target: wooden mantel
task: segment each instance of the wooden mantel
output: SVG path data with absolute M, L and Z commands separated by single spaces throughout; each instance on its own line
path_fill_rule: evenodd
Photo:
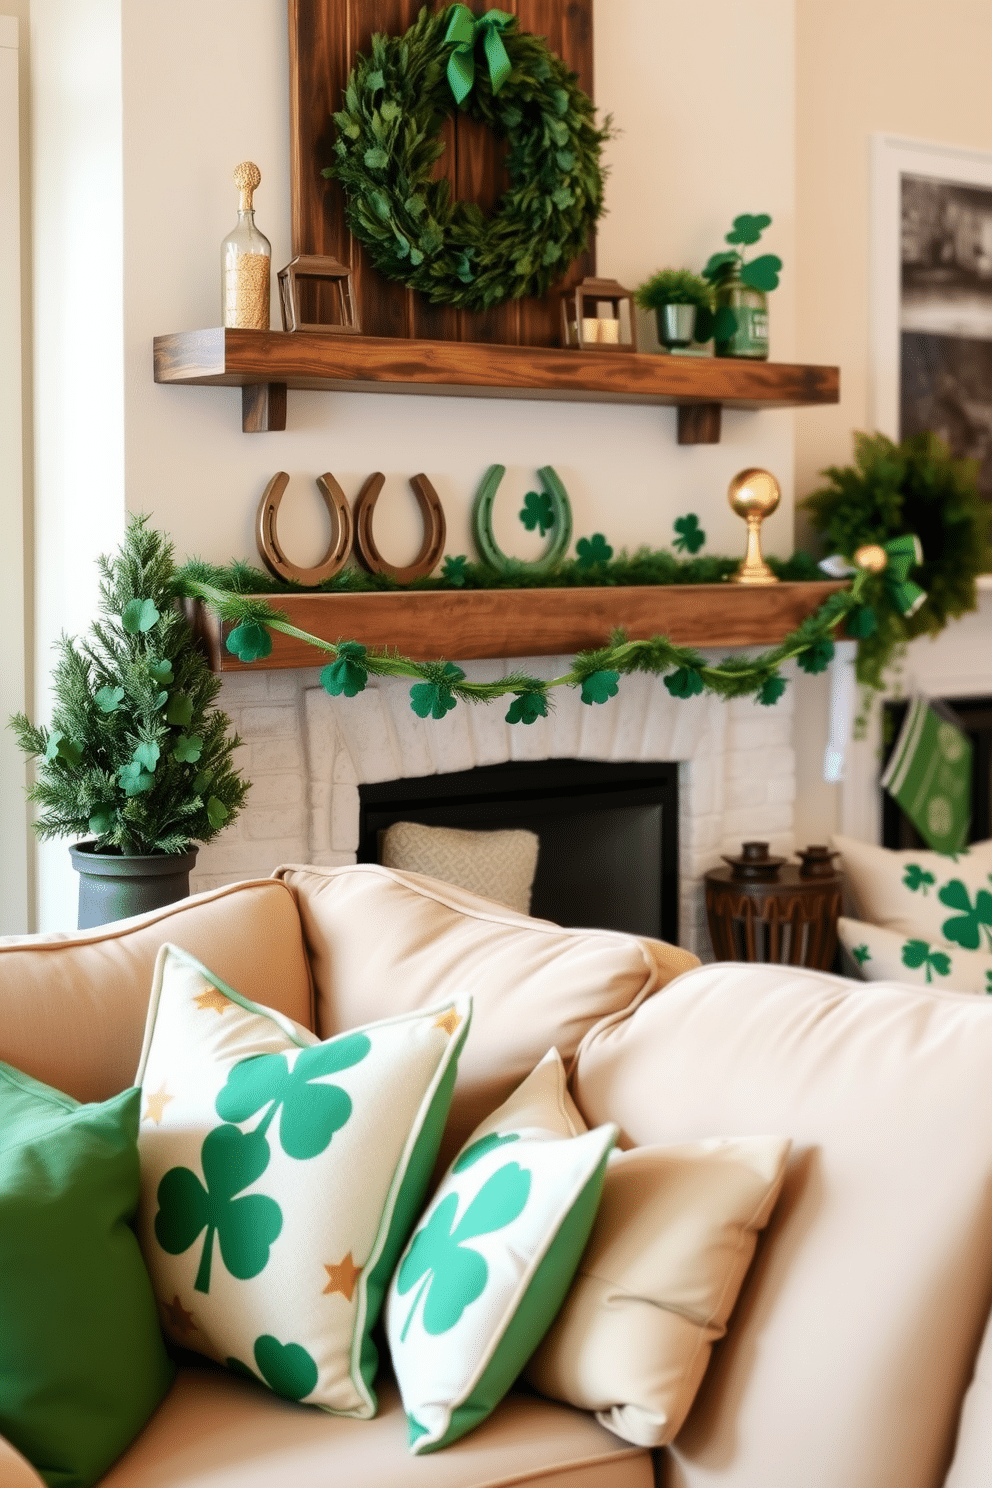
M 645 404 L 678 407 L 680 444 L 718 442 L 721 409 L 785 408 L 839 402 L 839 371 L 836 367 L 786 364 L 738 359 L 590 351 L 299 331 L 293 333 L 214 328 L 154 337 L 155 382 L 178 385 L 242 387 L 242 427 L 247 433 L 286 428 L 286 389 L 433 394 L 439 395 Z
M 540 655 L 563 655 L 606 644 L 614 627 L 622 626 L 632 640 L 663 634 L 676 643 L 704 647 L 769 646 L 778 643 L 844 583 L 824 581 L 749 587 L 732 584 L 467 591 L 447 590 L 374 593 L 273 595 L 267 602 L 286 613 L 294 625 L 327 641 L 354 640 L 369 646 L 389 646 L 415 659 L 509 658 Z M 245 666 L 222 644 L 228 630 L 198 604 L 189 606 L 192 620 L 207 649 L 214 671 L 231 672 L 254 669 L 313 667 L 321 664 L 321 653 L 304 643 L 274 632 L 271 656 Z

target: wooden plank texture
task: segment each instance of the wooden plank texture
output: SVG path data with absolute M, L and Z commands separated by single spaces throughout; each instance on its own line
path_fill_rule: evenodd
M 839 372 L 836 367 L 808 366 L 736 359 L 686 358 L 626 353 L 610 354 L 509 345 L 487 346 L 445 341 L 398 341 L 392 338 L 359 336 L 337 337 L 314 332 L 281 333 L 217 328 L 155 337 L 155 381 L 166 383 L 234 386 L 279 382 L 296 389 L 401 392 L 679 405 L 698 403 L 744 408 L 802 406 L 839 401 Z
M 844 583 L 816 582 L 749 587 L 730 584 L 710 585 L 568 589 L 406 592 L 342 595 L 276 595 L 266 601 L 286 613 L 296 626 L 326 640 L 353 639 L 369 646 L 390 646 L 415 659 L 454 659 L 566 654 L 605 644 L 615 626 L 622 626 L 633 640 L 663 633 L 676 643 L 703 647 L 766 646 L 778 643 Z M 190 613 L 216 671 L 239 671 L 245 668 L 223 645 L 220 622 L 196 605 Z M 275 633 L 272 655 L 250 666 L 264 669 L 319 666 L 320 654 L 304 643 Z
M 319 174 L 332 158 L 334 127 L 332 119 L 357 53 L 368 53 L 373 33 L 400 34 L 410 27 L 422 7 L 422 0 L 289 0 L 292 230 L 293 252 L 331 254 L 352 268 L 362 330 L 372 336 L 557 346 L 560 342 L 557 292 L 542 301 L 521 300 L 480 315 L 433 304 L 403 286 L 386 280 L 370 266 L 363 248 L 351 236 L 344 219 L 344 197 L 340 187 Z M 465 116 L 452 114 L 441 133 L 445 148 L 436 173 L 450 182 L 453 198 L 474 201 L 490 212 L 508 182 L 502 164 L 506 148 L 492 133 Z M 593 70 L 592 0 L 501 0 L 501 8 L 517 15 L 522 29 L 541 35 L 579 78 L 580 86 L 592 96 Z M 590 250 L 575 261 L 561 283 L 564 288 L 595 272 L 595 238 L 591 235 Z M 325 286 L 309 285 L 304 290 L 303 321 L 316 321 L 325 311 L 320 298 L 332 292 Z

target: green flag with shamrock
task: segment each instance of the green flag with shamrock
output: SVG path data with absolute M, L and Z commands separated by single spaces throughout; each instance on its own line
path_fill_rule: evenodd
M 966 844 L 970 822 L 973 745 L 950 709 L 919 695 L 910 703 L 898 740 L 880 781 L 933 850 L 953 854 Z

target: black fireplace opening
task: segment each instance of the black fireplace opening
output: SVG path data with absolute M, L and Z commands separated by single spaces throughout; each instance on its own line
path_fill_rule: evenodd
M 560 759 L 535 762 L 511 762 L 459 772 L 361 785 L 358 862 L 378 862 L 380 833 L 397 821 L 475 830 L 525 828 L 537 833 L 540 842 L 530 913 L 563 925 L 620 930 L 678 943 L 678 768 L 676 763 L 613 763 Z
M 971 740 L 973 747 L 972 782 L 972 811 L 968 842 L 982 841 L 992 837 L 992 696 L 944 698 L 940 701 Z M 900 849 L 925 849 L 927 845 L 894 799 L 882 790 L 882 846 Z M 886 701 L 883 706 L 883 771 L 895 747 L 909 705 L 908 701 Z

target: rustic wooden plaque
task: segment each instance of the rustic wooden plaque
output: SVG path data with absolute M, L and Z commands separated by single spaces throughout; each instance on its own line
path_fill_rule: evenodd
M 589 251 L 574 261 L 560 285 L 544 300 L 522 299 L 480 314 L 431 304 L 424 296 L 383 278 L 370 266 L 364 251 L 346 228 L 343 193 L 336 182 L 325 180 L 319 172 L 331 161 L 334 132 L 333 117 L 357 52 L 368 52 L 373 33 L 399 34 L 409 28 L 422 7 L 422 0 L 290 0 L 290 62 L 292 253 L 332 255 L 351 267 L 363 333 L 373 336 L 544 346 L 560 345 L 559 290 L 595 273 L 595 237 L 591 234 Z M 462 116 L 448 120 L 443 135 L 445 150 L 437 170 L 451 182 L 453 197 L 477 202 L 484 212 L 490 210 L 507 185 L 502 159 L 504 152 L 490 131 Z M 500 8 L 518 15 L 521 28 L 541 36 L 579 78 L 580 86 L 592 97 L 593 47 L 592 0 L 500 0 Z M 303 320 L 316 322 L 322 318 L 321 296 L 329 292 L 324 285 L 305 286 Z

